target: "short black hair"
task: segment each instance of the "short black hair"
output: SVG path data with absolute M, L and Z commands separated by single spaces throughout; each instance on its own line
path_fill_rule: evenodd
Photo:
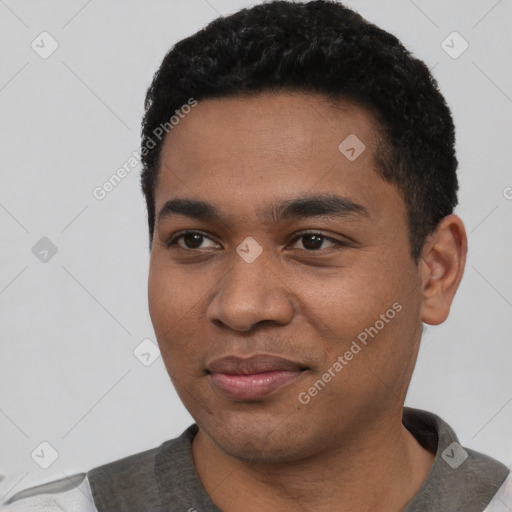
M 379 175 L 399 189 L 407 205 L 411 254 L 417 263 L 426 238 L 435 228 L 443 217 L 449 215 L 457 204 L 457 161 L 454 148 L 455 134 L 451 113 L 427 66 L 408 52 L 395 36 L 370 23 L 357 13 L 335 1 L 321 0 L 299 3 L 279 0 L 245 8 L 229 16 L 216 19 L 195 34 L 180 41 L 167 53 L 147 92 L 142 130 L 142 189 L 146 199 L 151 248 L 155 221 L 154 193 L 157 185 L 161 151 L 164 137 L 154 137 L 160 125 L 169 127 L 170 118 L 191 100 L 252 95 L 262 92 L 291 91 L 322 94 L 330 100 L 345 99 L 369 109 L 375 114 L 379 124 L 381 139 L 375 158 Z

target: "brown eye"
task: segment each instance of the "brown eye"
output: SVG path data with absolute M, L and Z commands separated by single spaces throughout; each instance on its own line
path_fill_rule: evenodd
M 304 247 L 309 250 L 315 250 L 321 248 L 323 241 L 326 238 L 315 234 L 310 234 L 312 235 L 304 235 L 302 236 L 303 244 Z
M 173 236 L 167 243 L 168 248 L 169 247 L 178 245 L 177 246 L 183 249 L 191 249 L 189 250 L 204 248 L 211 248 L 217 245 L 215 242 L 205 235 L 199 232 L 189 231 Z M 214 245 L 202 245 L 208 241 Z
M 317 251 L 322 249 L 326 249 L 332 247 L 345 245 L 344 243 L 335 239 L 328 237 L 319 233 L 304 233 L 297 237 L 295 244 L 297 244 L 299 240 L 302 240 L 302 247 L 298 247 L 299 249 L 302 248 L 308 251 Z M 331 244 L 326 246 L 325 244 Z
M 196 233 L 189 233 L 182 236 L 183 241 L 186 247 L 186 248 L 195 249 L 201 246 L 204 236 L 201 235 Z

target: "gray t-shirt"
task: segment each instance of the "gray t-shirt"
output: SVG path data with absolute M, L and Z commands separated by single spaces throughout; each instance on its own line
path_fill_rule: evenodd
M 199 480 L 192 458 L 191 443 L 199 428 L 194 423 L 177 438 L 165 442 L 159 447 L 106 464 L 74 477 L 26 490 L 13 497 L 1 510 L 7 512 L 58 511 L 67 510 L 74 512 L 172 512 L 176 511 L 220 512 L 219 508 L 213 503 Z M 512 510 L 512 477 L 508 468 L 491 457 L 461 446 L 453 430 L 438 416 L 422 410 L 404 407 L 403 424 L 425 448 L 436 454 L 434 463 L 419 491 L 407 505 L 403 512 L 504 512 Z

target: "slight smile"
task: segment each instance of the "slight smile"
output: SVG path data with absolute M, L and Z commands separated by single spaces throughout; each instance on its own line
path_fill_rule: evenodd
M 226 398 L 239 401 L 256 400 L 268 395 L 298 379 L 307 368 L 300 364 L 280 357 L 267 354 L 262 354 L 244 358 L 229 356 L 214 360 L 206 367 L 210 382 L 214 389 Z

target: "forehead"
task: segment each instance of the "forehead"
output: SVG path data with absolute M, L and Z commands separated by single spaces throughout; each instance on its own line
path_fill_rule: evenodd
M 388 186 L 375 171 L 374 155 L 379 135 L 377 124 L 373 115 L 367 110 L 347 101 L 339 100 L 334 104 L 322 95 L 291 92 L 263 93 L 248 97 L 233 97 L 203 100 L 175 125 L 164 141 L 155 199 L 157 210 L 173 196 L 207 199 L 223 207 L 235 209 L 241 214 L 255 208 L 257 203 L 268 203 L 272 198 L 302 196 L 311 193 L 329 194 L 334 192 L 358 203 L 375 203 L 381 193 L 380 188 Z
M 337 150 L 340 143 L 349 135 L 359 135 L 366 145 L 372 147 L 378 137 L 377 124 L 373 115 L 367 109 L 342 99 L 329 101 L 324 95 L 282 91 L 272 93 L 268 92 L 251 95 L 201 100 L 196 107 L 181 119 L 178 125 L 174 127 L 165 140 L 163 152 L 168 157 L 171 149 L 178 156 L 181 149 L 188 150 L 190 144 L 194 144 L 194 155 L 186 155 L 190 158 L 196 156 L 211 159 L 216 155 L 226 151 L 231 152 L 236 149 L 238 154 L 245 159 L 256 156 L 263 158 L 270 156 L 274 160 L 280 156 L 288 158 L 295 156 L 294 161 L 302 158 L 313 149 L 328 148 Z M 237 148 L 235 143 L 243 143 Z

